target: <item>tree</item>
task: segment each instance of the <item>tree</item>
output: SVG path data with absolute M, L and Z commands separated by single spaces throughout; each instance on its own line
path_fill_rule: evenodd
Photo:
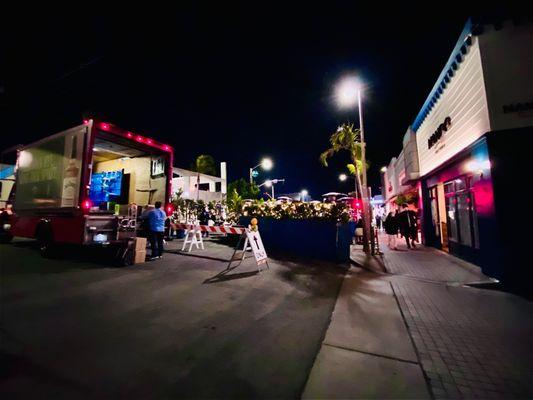
M 216 176 L 217 174 L 217 170 L 215 161 L 213 157 L 209 155 L 199 155 L 194 162 L 191 167 L 192 170 L 199 173 Z
M 250 183 L 242 178 L 232 182 L 228 184 L 228 189 L 227 187 L 228 194 L 235 192 L 243 199 L 256 199 L 259 194 L 260 190 L 255 183 Z
M 329 141 L 331 147 L 325 151 L 320 156 L 320 160 L 323 165 L 327 167 L 328 165 L 328 159 L 340 151 L 346 151 L 349 153 L 352 163 L 347 165 L 349 172 L 356 177 L 356 190 L 358 193 L 362 193 L 361 174 L 363 166 L 362 163 L 362 148 L 360 140 L 360 129 L 355 129 L 353 124 L 342 124 L 330 137 Z

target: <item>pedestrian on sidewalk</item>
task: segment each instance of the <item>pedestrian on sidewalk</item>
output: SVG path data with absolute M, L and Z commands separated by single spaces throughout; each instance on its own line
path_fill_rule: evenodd
M 164 233 L 166 217 L 165 212 L 161 208 L 162 203 L 158 200 L 155 204 L 155 209 L 151 210 L 148 215 L 148 219 L 150 231 L 151 260 L 159 259 L 162 257 Z
M 415 241 L 417 238 L 418 227 L 417 222 L 417 217 L 415 211 L 409 209 L 408 204 L 402 204 L 403 211 L 398 215 L 398 223 L 401 234 L 405 238 L 408 249 L 416 248 Z
M 384 222 L 384 226 L 387 237 L 387 243 L 388 247 L 392 250 L 397 250 L 396 238 L 398 231 L 398 226 L 396 217 L 391 210 L 387 216 Z

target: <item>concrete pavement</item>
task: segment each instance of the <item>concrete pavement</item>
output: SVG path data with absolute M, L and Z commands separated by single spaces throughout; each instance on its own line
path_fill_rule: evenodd
M 80 259 L 46 260 L 24 245 L 1 246 L 0 298 L 2 311 L 0 351 L 4 368 L 0 377 L 0 392 L 12 398 L 38 395 L 57 398 L 175 397 L 196 398 L 464 398 L 533 398 L 531 379 L 532 363 L 533 312 L 531 302 L 507 293 L 464 286 L 480 277 L 460 263 L 451 263 L 452 270 L 443 272 L 429 266 L 434 261 L 443 268 L 441 254 L 422 249 L 397 254 L 410 269 L 395 275 L 378 269 L 374 273 L 353 266 L 348 272 L 326 263 L 272 257 L 269 270 L 259 274 L 252 260 L 222 275 L 233 249 L 207 241 L 205 250 L 185 255 L 165 254 L 163 260 L 117 269 Z M 169 248 L 178 249 L 180 242 L 171 242 Z
M 378 275 L 353 268 L 346 276 L 333 312 L 331 322 L 306 385 L 303 398 L 372 398 L 411 399 L 430 398 L 423 373 L 406 326 L 389 281 Z
M 382 244 L 383 256 L 381 260 L 366 258 L 356 249 L 352 256 L 365 267 L 366 273 L 359 268 L 352 268 L 346 276 L 333 313 L 332 320 L 306 386 L 304 398 L 433 398 L 437 399 L 498 398 L 519 399 L 533 397 L 532 363 L 533 309 L 531 302 L 509 293 L 465 286 L 471 282 L 491 282 L 478 268 L 437 250 L 420 247 L 412 251 L 389 252 Z M 399 315 L 404 325 L 398 323 Z
M 1 315 L 0 346 L 0 398 L 232 398 L 296 398 L 300 396 L 329 321 L 345 270 L 325 263 L 271 260 L 269 270 L 258 274 L 253 260 L 222 276 L 218 273 L 226 267 L 232 248 L 207 242 L 203 257 L 164 254 L 163 259 L 126 268 L 115 268 L 89 261 L 81 257 L 55 260 L 43 259 L 34 249 L 20 245 L 0 245 L 0 293 Z

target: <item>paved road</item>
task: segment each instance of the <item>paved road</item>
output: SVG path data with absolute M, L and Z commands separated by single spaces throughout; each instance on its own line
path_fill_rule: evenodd
M 271 269 L 258 275 L 252 263 L 238 268 L 223 278 L 213 278 L 227 265 L 219 259 L 229 258 L 232 249 L 209 243 L 206 253 L 211 259 L 168 254 L 160 261 L 119 269 L 82 260 L 44 260 L 33 250 L 21 244 L 1 246 L 1 316 L 0 347 L 3 367 L 0 388 L 4 399 L 39 395 L 44 398 L 191 398 L 295 398 L 300 396 L 329 321 L 344 273 L 342 269 L 321 263 L 270 262 Z

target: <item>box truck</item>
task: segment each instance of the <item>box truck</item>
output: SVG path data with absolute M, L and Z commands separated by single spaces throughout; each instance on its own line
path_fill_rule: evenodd
M 159 201 L 164 205 L 168 215 L 171 211 L 171 191 L 173 152 L 172 147 L 149 137 L 128 131 L 109 123 L 86 119 L 83 124 L 50 136 L 19 149 L 15 174 L 15 183 L 12 193 L 13 212 L 10 222 L 10 235 L 37 239 L 41 251 L 46 254 L 64 244 L 91 246 L 103 246 L 116 249 L 114 255 L 121 264 L 129 265 L 134 261 L 133 242 L 138 232 L 140 214 L 147 206 Z

